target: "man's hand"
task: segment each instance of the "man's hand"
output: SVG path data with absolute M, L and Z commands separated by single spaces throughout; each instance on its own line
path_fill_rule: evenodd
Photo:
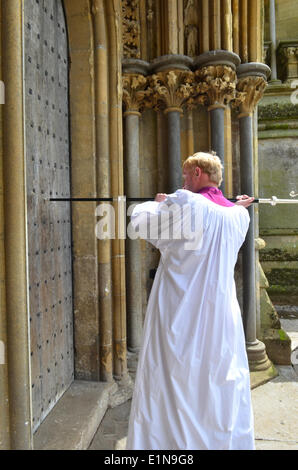
M 240 195 L 236 197 L 237 200 L 238 201 L 234 204 L 242 206 L 246 208 L 250 206 L 252 203 L 254 199 L 254 197 L 251 197 L 247 195 Z
M 166 197 L 167 199 L 167 194 L 163 193 L 160 193 L 156 194 L 155 200 L 156 202 L 160 202 L 165 201 Z

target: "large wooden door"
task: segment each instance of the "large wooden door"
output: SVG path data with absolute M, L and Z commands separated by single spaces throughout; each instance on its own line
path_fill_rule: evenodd
M 24 87 L 26 151 L 27 216 L 28 230 L 28 278 L 31 343 L 31 366 L 33 417 L 33 428 L 36 429 L 74 379 L 73 353 L 73 319 L 71 241 L 71 210 L 69 202 L 49 202 L 49 197 L 70 197 L 70 164 L 68 90 L 68 55 L 67 34 L 62 0 L 24 0 L 24 61 L 25 83 Z

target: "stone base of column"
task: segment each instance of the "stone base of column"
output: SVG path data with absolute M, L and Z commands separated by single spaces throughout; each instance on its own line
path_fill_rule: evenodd
M 277 377 L 279 373 L 275 366 L 271 363 L 271 366 L 265 370 L 254 371 L 250 372 L 250 385 L 251 389 L 254 389 L 272 380 Z
M 264 343 L 258 340 L 254 341 L 256 342 L 246 343 L 246 346 L 249 364 L 250 374 L 250 384 L 252 389 L 264 384 L 278 376 L 278 371 L 273 364 L 269 359 L 266 353 L 266 349 Z
M 251 372 L 256 371 L 263 371 L 271 367 L 272 364 L 267 355 L 265 345 L 262 341 L 257 340 L 253 342 L 247 342 L 246 345 L 247 354 L 248 358 L 249 366 Z
M 122 377 L 120 380 L 115 380 L 115 383 L 116 387 L 114 393 L 110 394 L 109 404 L 109 408 L 113 408 L 120 405 L 124 403 L 128 400 L 132 398 L 134 387 L 134 382 L 130 376 L 128 372 L 126 372 Z

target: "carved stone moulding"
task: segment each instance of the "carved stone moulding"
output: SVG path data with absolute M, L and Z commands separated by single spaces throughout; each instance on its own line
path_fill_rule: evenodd
M 140 58 L 141 52 L 140 48 L 141 44 L 140 30 L 140 6 L 138 0 L 122 0 L 122 33 L 123 55 L 125 57 L 129 57 Z
M 258 76 L 264 78 L 264 80 L 267 80 L 271 73 L 271 70 L 269 66 L 263 63 L 255 62 L 252 62 L 248 63 L 240 64 L 237 68 L 237 75 L 238 79 L 239 79 L 250 76 Z
M 187 71 L 191 69 L 193 65 L 193 59 L 185 55 L 179 54 L 173 54 L 169 55 L 164 55 L 157 58 L 152 61 L 150 65 L 150 73 L 153 74 L 159 72 L 170 70 L 185 70 Z
M 127 58 L 122 60 L 122 73 L 125 74 L 130 74 L 128 73 L 136 74 L 140 74 L 146 76 L 149 74 L 150 68 L 150 64 L 144 60 L 132 58 Z
M 198 68 L 205 67 L 211 65 L 224 65 L 230 67 L 234 70 L 236 70 L 236 67 L 240 65 L 241 61 L 240 57 L 236 54 L 232 52 L 224 50 L 212 50 L 214 51 L 209 51 L 202 54 L 198 56 L 193 59 L 193 66 L 195 70 L 200 69 Z

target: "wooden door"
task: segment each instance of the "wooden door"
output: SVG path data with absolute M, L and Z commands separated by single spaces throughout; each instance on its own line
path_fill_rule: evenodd
M 71 208 L 69 202 L 50 202 L 49 197 L 70 197 L 70 156 L 68 90 L 68 43 L 62 0 L 24 0 L 24 67 L 25 79 L 24 90 L 26 153 L 27 219 L 28 239 L 28 277 L 31 347 L 32 402 L 33 410 L 33 430 L 37 429 L 39 425 L 74 379 L 72 274 L 71 239 Z

